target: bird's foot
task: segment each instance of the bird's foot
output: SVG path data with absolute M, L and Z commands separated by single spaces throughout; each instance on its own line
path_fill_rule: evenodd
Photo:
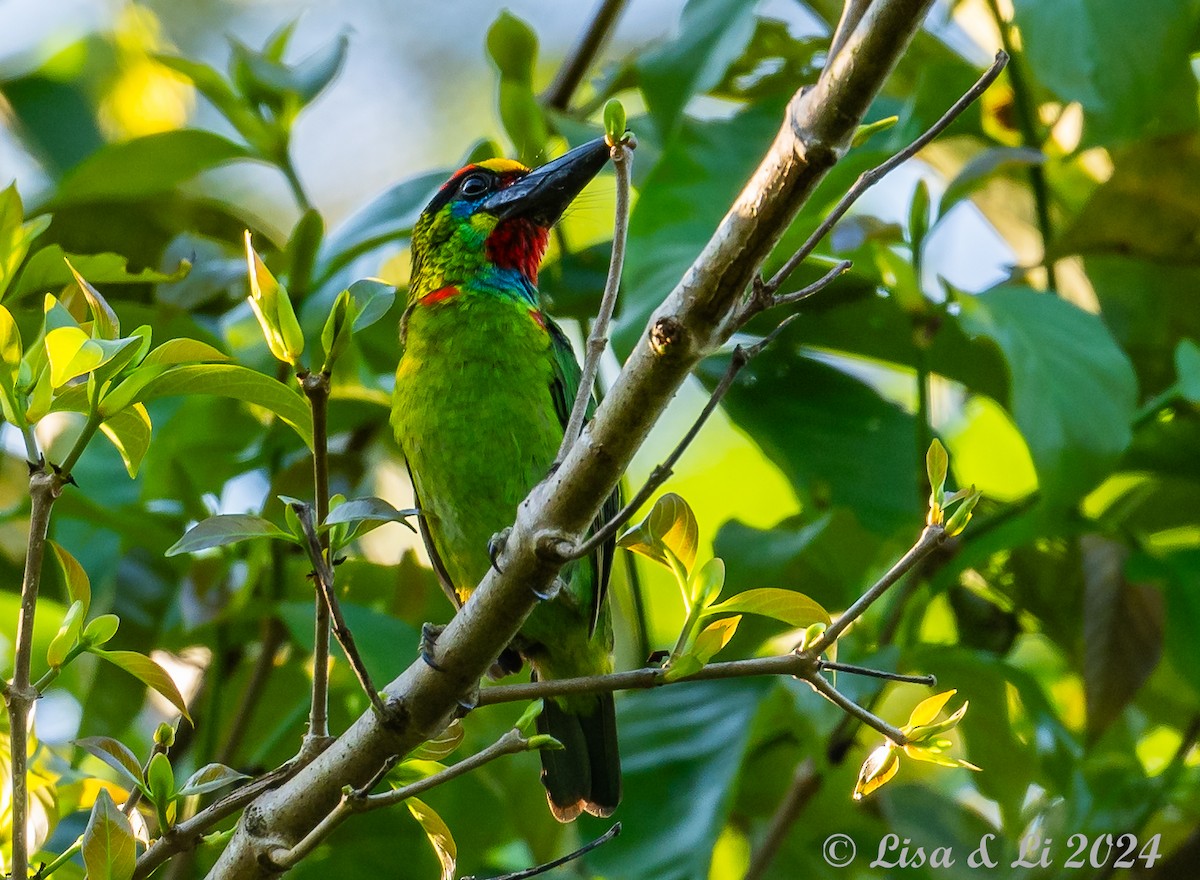
M 495 534 L 489 539 L 488 546 L 488 554 L 491 565 L 499 574 L 503 574 L 503 570 L 499 567 L 498 560 L 504 549 L 512 530 L 510 526 Z
M 440 672 L 445 670 L 435 660 L 435 651 L 437 639 L 445 629 L 445 625 L 437 625 L 427 622 L 422 624 L 419 646 L 419 652 L 422 659 L 432 668 Z

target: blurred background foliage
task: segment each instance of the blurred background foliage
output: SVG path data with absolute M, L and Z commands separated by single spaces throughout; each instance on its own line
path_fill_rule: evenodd
M 923 452 L 934 435 L 950 449 L 952 483 L 984 491 L 971 528 L 899 587 L 843 641 L 841 658 L 897 671 L 931 672 L 973 704 L 961 727 L 961 751 L 982 773 L 906 765 L 893 783 L 862 803 L 849 798 L 859 763 L 874 743 L 796 681 L 708 682 L 619 698 L 626 789 L 622 835 L 575 870 L 622 880 L 743 877 L 796 772 L 813 780 L 762 877 L 828 876 L 820 843 L 842 831 L 870 852 L 886 833 L 967 852 L 990 830 L 1011 862 L 1022 834 L 1161 834 L 1162 861 L 1118 875 L 1191 878 L 1200 856 L 1200 348 L 1200 0 L 959 0 L 939 3 L 868 119 L 899 118 L 845 156 L 788 232 L 775 263 L 797 246 L 859 173 L 903 146 L 948 108 L 1000 46 L 1014 55 L 1006 75 L 948 131 L 865 198 L 790 282 L 797 289 L 843 258 L 855 263 L 747 370 L 668 485 L 697 510 L 702 548 L 726 559 L 726 594 L 763 585 L 804 591 L 831 610 L 844 609 L 917 535 L 924 509 Z M 614 349 L 621 357 L 697 253 L 777 130 L 787 98 L 818 75 L 838 0 L 635 0 L 565 111 L 538 100 L 590 13 L 583 5 L 526 0 L 501 13 L 485 2 L 404 5 L 74 0 L 55 10 L 29 0 L 0 4 L 0 185 L 15 179 L 28 217 L 50 214 L 5 301 L 21 323 L 38 320 L 40 294 L 63 290 L 65 252 L 129 325 L 151 324 L 157 341 L 192 336 L 269 375 L 276 372 L 245 298 L 244 227 L 294 296 L 305 331 L 314 339 L 337 293 L 361 276 L 405 286 L 407 230 L 439 181 L 467 158 L 503 153 L 536 162 L 594 134 L 605 98 L 620 96 L 639 140 L 629 250 Z M 121 616 L 113 646 L 150 653 L 172 672 L 197 724 L 179 728 L 175 776 L 217 759 L 254 774 L 293 755 L 305 724 L 313 627 L 302 556 L 250 543 L 196 557 L 163 557 L 188 524 L 213 512 L 256 512 L 282 523 L 281 494 L 312 495 L 304 444 L 262 408 L 196 393 L 150 403 L 154 437 L 135 480 L 104 440 L 91 444 L 57 510 L 52 535 L 90 574 L 94 609 Z M 98 790 L 119 790 L 118 777 L 70 741 L 103 733 L 148 756 L 155 725 L 174 711 L 135 679 L 85 656 L 68 669 L 37 708 L 37 778 L 58 788 L 44 803 L 45 853 L 59 853 L 79 835 Z M 532 754 L 497 762 L 428 796 L 458 838 L 461 872 L 487 875 L 548 859 L 601 832 L 599 821 L 559 827 L 547 813 Z M 386 680 L 415 658 L 419 625 L 450 614 L 415 539 L 391 524 L 368 534 L 339 572 L 345 610 L 371 671 Z M 359 335 L 334 377 L 332 490 L 411 504 L 406 477 L 386 421 L 402 294 L 388 317 Z M 439 869 L 418 825 L 402 810 L 356 816 L 293 873 L 298 876 L 434 878 Z M 595 309 L 607 265 L 612 177 L 588 190 L 556 234 L 541 285 L 553 313 L 582 326 Z M 672 643 L 681 621 L 673 585 L 654 567 L 627 555 L 616 586 L 622 668 Z M 12 645 L 28 511 L 22 438 L 6 424 L 0 470 L 0 639 Z M 715 356 L 681 394 L 630 471 L 635 485 L 675 441 L 726 366 Z M 897 724 L 925 693 L 845 677 L 839 686 Z M 340 729 L 366 707 L 349 668 L 333 663 L 333 727 Z M 722 658 L 778 650 L 779 625 L 747 620 Z M 516 705 L 470 715 L 465 750 L 487 745 L 521 712 Z M 51 461 L 60 461 L 81 427 L 75 414 L 54 413 L 37 426 Z M 48 643 L 69 602 L 50 571 L 39 613 L 39 645 Z M 220 844 L 164 869 L 172 877 L 200 876 Z M 908 869 L 904 877 L 974 876 L 961 857 L 954 869 Z M 1059 869 L 1012 868 L 995 876 L 1053 877 Z M 882 877 L 862 858 L 841 877 Z

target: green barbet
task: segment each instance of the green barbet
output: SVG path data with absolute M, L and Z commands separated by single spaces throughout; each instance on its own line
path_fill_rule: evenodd
M 580 382 L 580 367 L 563 332 L 538 307 L 537 275 L 553 223 L 609 159 L 609 147 L 598 138 L 533 171 L 516 162 L 497 158 L 466 166 L 451 177 L 424 210 L 413 231 L 409 303 L 401 325 L 403 351 L 396 377 L 392 423 L 412 477 L 424 540 L 441 583 L 457 606 L 466 601 L 491 564 L 492 539 L 514 520 L 518 505 L 551 468 Z M 563 570 L 558 593 L 534 607 L 513 645 L 541 681 L 612 672 L 613 631 L 606 593 L 613 556 L 611 541 L 593 555 Z M 610 816 L 620 800 L 620 770 L 612 694 L 547 698 L 537 726 L 563 743 L 563 750 L 542 750 L 543 780 L 553 816 L 565 823 L 583 813 Z M 619 501 L 614 494 L 600 515 L 613 516 Z

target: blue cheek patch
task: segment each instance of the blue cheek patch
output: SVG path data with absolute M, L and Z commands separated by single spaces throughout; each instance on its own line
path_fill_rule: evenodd
M 451 203 L 450 208 L 450 212 L 452 217 L 457 220 L 462 220 L 471 216 L 475 207 L 472 203 L 465 201 L 456 201 Z

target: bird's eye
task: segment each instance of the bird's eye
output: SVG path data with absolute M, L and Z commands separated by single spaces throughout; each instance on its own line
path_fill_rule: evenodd
M 491 187 L 490 179 L 484 175 L 478 174 L 473 174 L 466 177 L 460 186 L 460 193 L 464 196 L 471 198 L 477 197 L 483 195 L 489 191 Z

